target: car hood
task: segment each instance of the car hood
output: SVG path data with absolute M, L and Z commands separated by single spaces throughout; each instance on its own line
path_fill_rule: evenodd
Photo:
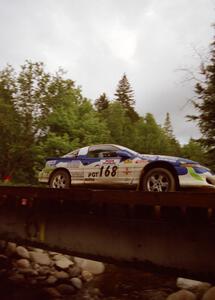
M 194 164 L 199 165 L 199 163 L 195 161 L 179 157 L 170 156 L 162 155 L 153 155 L 145 154 L 141 154 L 141 158 L 144 159 L 151 161 L 166 161 L 172 163 L 179 164 L 183 163 Z

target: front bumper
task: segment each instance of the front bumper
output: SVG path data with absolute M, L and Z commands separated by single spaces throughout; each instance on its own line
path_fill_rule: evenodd
M 205 187 L 214 188 L 215 190 L 215 175 L 212 174 L 212 173 L 205 169 L 207 171 L 198 172 L 195 168 L 191 167 L 187 167 L 187 173 L 182 175 L 179 175 L 179 183 L 180 187 Z

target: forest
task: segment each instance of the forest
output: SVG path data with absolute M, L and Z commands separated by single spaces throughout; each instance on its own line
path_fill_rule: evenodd
M 43 62 L 34 62 L 26 60 L 24 64 L 20 66 L 19 73 L 9 64 L 0 71 L 0 183 L 37 184 L 37 176 L 40 169 L 44 166 L 45 158 L 62 155 L 72 150 L 83 146 L 100 143 L 111 143 L 123 145 L 142 153 L 180 156 L 196 160 L 213 168 L 215 167 L 215 41 L 211 44 L 210 61 L 202 65 L 200 71 L 203 80 L 195 85 L 196 98 L 193 102 L 197 115 L 188 117 L 191 121 L 195 121 L 203 136 L 198 140 L 191 139 L 187 145 L 181 145 L 175 136 L 172 127 L 170 115 L 167 111 L 163 124 L 158 124 L 152 113 L 147 112 L 143 115 L 139 115 L 135 108 L 134 92 L 125 73 L 116 84 L 114 99 L 108 99 L 105 92 L 99 96 L 94 101 L 85 97 L 82 93 L 81 88 L 76 86 L 74 81 L 66 77 L 65 70 L 59 69 L 53 74 L 47 72 Z

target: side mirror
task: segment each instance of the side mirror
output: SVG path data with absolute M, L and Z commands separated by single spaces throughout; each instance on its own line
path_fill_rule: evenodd
M 128 159 L 133 158 L 132 154 L 130 154 L 127 152 L 122 150 L 118 150 L 117 152 L 117 156 L 118 156 L 125 160 Z

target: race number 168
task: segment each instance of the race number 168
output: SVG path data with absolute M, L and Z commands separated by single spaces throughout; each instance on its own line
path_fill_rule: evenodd
M 102 166 L 100 170 L 100 174 L 99 175 L 100 177 L 105 176 L 105 177 L 112 176 L 112 177 L 116 176 L 116 172 L 118 167 L 116 166 L 112 166 L 114 167 L 108 166 L 106 167 Z

